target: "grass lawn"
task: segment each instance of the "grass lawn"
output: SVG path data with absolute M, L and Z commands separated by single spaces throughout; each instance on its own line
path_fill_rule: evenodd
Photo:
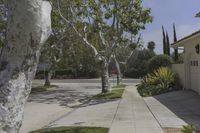
M 31 133 L 108 133 L 109 129 L 108 128 L 92 127 L 56 127 L 54 128 L 50 128 L 42 129 L 30 132 Z
M 105 93 L 101 93 L 94 96 L 93 95 L 93 99 L 99 100 L 102 99 L 110 100 L 118 98 L 121 98 L 123 94 L 124 90 L 126 86 L 124 85 L 121 85 L 113 87 L 111 92 Z
M 33 86 L 31 92 L 31 93 L 42 92 L 46 91 L 50 88 L 55 88 L 53 87 L 58 88 L 58 86 L 54 85 L 46 86 L 42 85 L 38 85 L 40 86 Z

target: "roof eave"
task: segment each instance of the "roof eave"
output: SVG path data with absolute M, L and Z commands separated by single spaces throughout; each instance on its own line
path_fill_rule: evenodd
M 171 45 L 172 48 L 175 48 L 180 47 L 185 45 L 187 41 L 190 41 L 192 39 L 200 36 L 200 33 L 198 33 L 190 37 L 177 42 L 176 42 L 172 44 Z

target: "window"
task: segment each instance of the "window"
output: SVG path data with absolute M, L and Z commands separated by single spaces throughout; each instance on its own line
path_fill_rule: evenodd
M 198 66 L 199 64 L 197 60 L 192 60 L 194 61 L 190 61 L 190 66 Z

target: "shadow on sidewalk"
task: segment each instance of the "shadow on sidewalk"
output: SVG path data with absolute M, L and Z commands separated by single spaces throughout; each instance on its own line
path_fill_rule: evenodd
M 200 128 L 200 96 L 194 92 L 192 91 L 175 91 L 177 92 L 173 92 L 160 95 L 156 96 L 153 97 L 158 100 L 158 101 L 164 105 L 175 114 L 184 121 L 189 124 L 194 124 L 199 132 Z
M 116 101 L 114 100 L 92 100 L 91 97 L 101 92 L 101 87 L 99 86 L 82 86 L 81 89 L 75 89 L 65 86 L 61 86 L 61 87 L 43 92 L 34 93 L 29 96 L 28 102 L 44 103 L 49 104 L 58 104 L 61 106 L 73 108 L 76 108 L 90 106 L 105 103 L 113 101 Z M 90 92 L 95 91 L 92 93 Z

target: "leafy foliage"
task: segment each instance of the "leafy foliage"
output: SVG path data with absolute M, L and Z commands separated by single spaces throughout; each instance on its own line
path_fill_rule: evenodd
M 95 1 L 91 0 L 87 1 L 81 0 L 78 1 L 74 0 L 60 0 L 59 8 L 61 13 L 65 14 L 60 15 L 63 20 L 73 27 L 74 30 L 80 38 L 84 41 L 86 45 L 94 55 L 97 61 L 101 63 L 101 66 L 103 61 L 108 63 L 113 53 L 118 46 L 124 41 L 129 40 L 124 36 L 129 34 L 137 35 L 141 29 L 145 29 L 145 24 L 152 22 L 152 16 L 150 16 L 150 9 L 142 7 L 142 1 L 140 0 L 131 1 L 125 0 L 121 0 L 117 1 L 113 0 L 103 0 Z M 65 13 L 66 9 L 65 6 L 67 6 L 70 10 L 73 19 L 68 19 Z M 78 24 L 84 25 L 82 27 L 78 27 Z
M 186 125 L 188 126 L 183 126 L 182 132 L 185 133 L 195 133 L 195 126 L 193 125 Z
M 29 132 L 32 133 L 108 133 L 108 130 L 110 129 L 98 127 L 56 127 L 54 128 L 50 128 L 42 129 L 35 131 Z
M 173 88 L 177 82 L 177 75 L 170 69 L 166 67 L 160 67 L 160 68 L 149 74 L 143 78 L 142 82 L 139 86 L 138 89 L 139 93 L 143 96 L 148 96 L 155 95 L 167 92 L 172 91 Z
M 154 51 L 155 47 L 155 42 L 151 41 L 149 42 L 148 43 L 147 47 L 150 51 Z
M 52 1 L 53 2 L 52 19 L 52 34 L 49 39 L 47 43 L 43 46 L 40 59 L 40 63 L 42 64 L 46 64 L 50 67 L 46 68 L 51 70 L 49 71 L 55 71 L 53 72 L 57 74 L 52 76 L 56 77 L 71 77 L 75 78 L 79 77 L 99 77 L 99 68 L 93 57 L 93 56 L 92 52 L 87 48 L 89 47 L 85 47 L 83 40 L 79 37 L 71 26 L 70 24 L 66 24 L 60 17 L 56 1 Z M 70 10 L 69 4 L 64 1 L 61 0 L 62 4 L 62 10 L 65 17 L 71 21 L 74 21 L 72 15 L 69 10 Z M 84 24 L 80 22 L 79 22 L 75 24 L 78 29 L 82 29 L 84 28 Z M 96 43 L 97 41 L 95 37 L 91 38 L 88 34 L 88 39 L 92 42 Z M 43 77 L 43 74 L 39 74 L 43 71 L 37 73 L 36 77 Z M 95 34 L 94 30 L 91 28 L 95 28 L 90 25 L 91 32 L 93 32 L 93 36 Z M 81 34 L 84 31 L 80 30 L 79 30 Z
M 134 53 L 131 58 L 130 58 L 128 63 L 127 66 L 126 71 L 124 73 L 126 77 L 136 78 L 143 77 L 148 73 L 148 64 L 150 59 L 155 56 L 155 53 L 149 50 L 145 49 L 141 50 L 139 50 L 135 51 L 135 55 Z
M 172 72 L 172 70 L 166 67 L 160 67 L 160 68 L 153 72 L 154 73 L 148 74 L 145 78 L 144 76 L 143 82 L 147 83 L 145 84 L 154 85 L 159 85 L 160 88 L 168 88 L 172 86 L 174 84 L 175 80 L 175 74 L 176 73 Z
M 151 72 L 159 68 L 160 67 L 170 67 L 172 63 L 172 58 L 170 56 L 166 55 L 157 55 L 155 56 L 149 60 L 149 71 Z

